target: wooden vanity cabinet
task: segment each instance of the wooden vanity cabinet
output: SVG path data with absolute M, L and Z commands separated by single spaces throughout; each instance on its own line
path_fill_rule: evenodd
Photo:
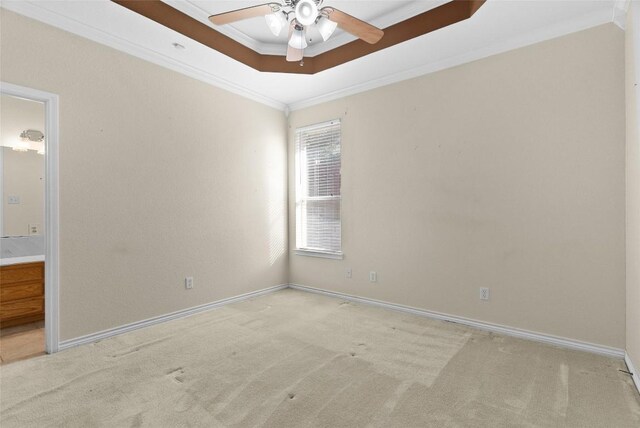
M 33 262 L 31 263 L 23 263 L 5 266 L 0 266 L 0 328 L 9 327 L 44 320 L 44 262 Z

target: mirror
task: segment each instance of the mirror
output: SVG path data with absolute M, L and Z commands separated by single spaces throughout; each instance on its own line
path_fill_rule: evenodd
M 45 189 L 44 183 L 45 171 L 45 142 L 45 107 L 42 103 L 1 94 L 0 105 L 0 148 L 1 188 L 2 201 L 0 225 L 0 237 L 29 236 L 44 236 Z

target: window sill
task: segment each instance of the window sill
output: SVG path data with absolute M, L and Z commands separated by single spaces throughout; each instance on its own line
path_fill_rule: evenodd
M 295 252 L 296 255 L 312 257 L 324 258 L 331 259 L 341 259 L 345 258 L 343 253 L 331 253 L 323 252 L 308 250 L 300 249 L 296 249 Z

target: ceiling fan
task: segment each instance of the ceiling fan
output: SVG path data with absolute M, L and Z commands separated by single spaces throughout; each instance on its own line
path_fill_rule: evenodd
M 259 16 L 264 16 L 268 27 L 274 35 L 278 36 L 285 26 L 289 27 L 288 43 L 286 60 L 292 62 L 303 61 L 304 50 L 307 46 L 306 37 L 306 31 L 310 26 L 315 26 L 324 41 L 328 40 L 337 26 L 368 43 L 373 44 L 377 43 L 383 36 L 383 31 L 376 27 L 330 6 L 320 8 L 324 0 L 282 0 L 282 4 L 273 2 L 230 11 L 210 16 L 208 20 L 217 25 L 222 25 Z

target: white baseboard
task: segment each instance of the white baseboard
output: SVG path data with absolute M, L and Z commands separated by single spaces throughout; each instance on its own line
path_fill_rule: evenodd
M 567 348 L 620 358 L 624 358 L 630 372 L 634 373 L 633 378 L 636 385 L 640 389 L 640 374 L 634 369 L 630 359 L 626 354 L 624 350 L 526 330 L 510 327 L 412 307 L 361 297 L 346 294 L 297 284 L 282 284 L 198 306 L 143 320 L 68 340 L 59 343 L 59 351 L 77 346 L 91 343 L 131 331 L 168 321 L 185 317 L 217 308 L 226 305 L 281 290 L 288 287 L 299 290 L 333 297 L 426 317 L 460 324 L 479 329 Z
M 493 332 L 524 339 L 540 342 L 570 349 L 579 350 L 602 355 L 619 358 L 624 358 L 625 350 L 621 349 L 540 333 L 461 317 L 387 302 L 335 292 L 297 284 L 289 284 L 289 288 L 340 298 L 349 301 L 357 302 L 402 312 L 460 324 L 479 329 Z
M 640 374 L 636 368 L 635 368 L 631 359 L 629 355 L 625 352 L 624 360 L 628 369 L 628 371 L 632 373 L 632 378 L 638 392 L 640 395 Z
M 62 350 L 86 344 L 142 328 L 172 320 L 186 317 L 223 306 L 277 291 L 288 287 L 287 283 L 271 287 L 201 305 L 128 324 L 60 342 L 58 350 Z

